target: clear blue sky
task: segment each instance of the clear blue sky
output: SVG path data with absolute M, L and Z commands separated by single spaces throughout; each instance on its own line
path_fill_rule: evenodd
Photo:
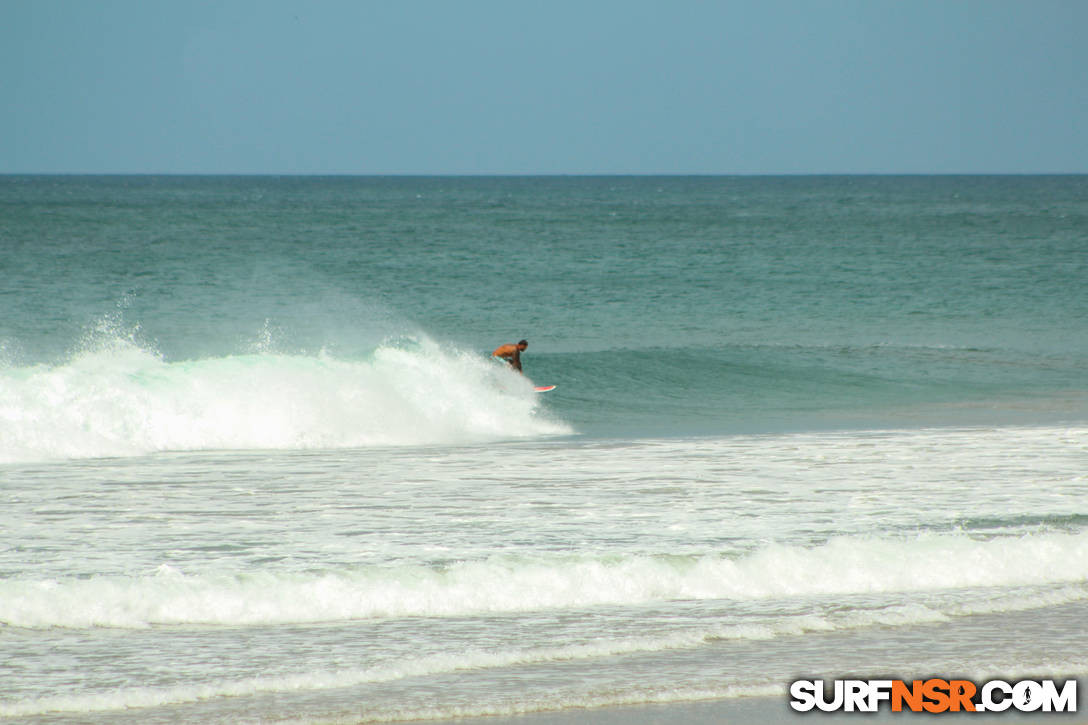
M 1088 0 L 657 0 L 484 0 L 0 0 L 0 173 L 544 174 L 985 173 L 1088 173 Z

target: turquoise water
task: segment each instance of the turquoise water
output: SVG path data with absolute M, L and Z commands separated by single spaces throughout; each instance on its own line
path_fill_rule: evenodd
M 796 676 L 1084 676 L 1088 599 L 1088 177 L 641 177 L 563 178 L 0 177 L 0 717 L 37 722 L 376 722 L 782 694 Z M 487 358 L 498 344 L 528 338 L 524 378 Z
M 7 177 L 3 181 L 5 303 L 0 343 L 8 365 L 56 364 L 114 339 L 127 340 L 171 364 L 250 353 L 330 357 L 362 362 L 383 344 L 410 348 L 424 338 L 444 349 L 484 354 L 501 343 L 529 337 L 526 370 L 536 382 L 563 384 L 548 406 L 581 433 L 659 435 L 854 426 L 1083 417 L 1088 319 L 1088 181 L 1083 177 L 541 178 L 374 178 Z

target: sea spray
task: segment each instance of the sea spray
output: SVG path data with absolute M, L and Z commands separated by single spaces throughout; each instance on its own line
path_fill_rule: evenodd
M 379 346 L 365 359 L 339 359 L 328 354 L 279 354 L 264 352 L 170 362 L 130 337 L 114 336 L 95 343 L 61 364 L 0 368 L 0 462 L 138 455 L 170 450 L 267 449 L 329 448 L 467 443 L 570 433 L 571 429 L 549 415 L 528 381 L 489 363 L 482 355 L 445 349 L 429 339 Z

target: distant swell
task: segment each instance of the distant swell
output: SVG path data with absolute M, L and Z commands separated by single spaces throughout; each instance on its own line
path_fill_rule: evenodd
M 186 575 L 166 566 L 146 577 L 102 576 L 86 579 L 0 582 L 0 623 L 20 627 L 105 627 L 139 628 L 155 625 L 259 625 L 410 616 L 454 616 L 610 605 L 634 605 L 668 600 L 753 599 L 958 589 L 970 587 L 1027 587 L 1063 584 L 1075 588 L 1061 595 L 1062 601 L 1088 597 L 1088 531 L 1074 534 L 1048 533 L 978 540 L 963 534 L 927 535 L 905 540 L 840 537 L 818 547 L 771 545 L 744 557 L 558 556 L 540 559 L 498 557 L 437 567 L 414 565 L 342 569 L 320 574 L 287 571 Z M 1032 607 L 1031 601 L 1011 598 L 1009 608 Z
M 568 426 L 548 416 L 527 381 L 476 355 L 445 350 L 427 340 L 406 346 L 379 346 L 367 360 L 342 360 L 324 355 L 282 355 L 263 353 L 169 362 L 129 341 L 116 340 L 62 364 L 0 368 L 0 463 L 78 458 L 126 456 L 173 450 L 338 448 L 387 445 L 448 444 L 570 433 Z

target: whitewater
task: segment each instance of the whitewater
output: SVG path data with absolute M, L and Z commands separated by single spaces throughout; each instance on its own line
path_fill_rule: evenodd
M 564 707 L 641 701 L 691 699 L 693 682 L 707 689 L 697 698 L 779 692 L 775 684 L 729 664 L 761 651 L 760 672 L 788 672 L 794 650 L 806 644 L 835 659 L 835 638 L 916 636 L 932 627 L 948 645 L 976 648 L 979 622 L 1028 621 L 994 661 L 966 662 L 917 644 L 913 668 L 968 667 L 969 673 L 1063 671 L 1084 666 L 1079 650 L 1052 648 L 1054 622 L 1078 626 L 1088 608 L 1088 543 L 1082 510 L 1088 428 L 784 434 L 708 439 L 505 443 L 498 445 L 329 451 L 176 453 L 50 465 L 46 487 L 41 466 L 7 467 L 9 521 L 0 558 L 0 615 L 13 654 L 50 661 L 61 648 L 79 661 L 104 646 L 111 650 L 109 669 L 83 671 L 80 690 L 61 697 L 65 672 L 41 673 L 3 702 L 0 715 L 28 717 L 61 712 L 110 718 L 139 707 L 141 722 L 186 718 L 245 719 L 258 696 L 277 693 L 277 709 L 299 707 L 309 697 L 376 703 L 358 712 L 379 719 L 424 716 L 412 688 L 433 686 L 434 678 L 537 672 L 530 695 L 559 697 Z M 459 688 L 437 715 L 505 713 L 499 697 L 468 707 Z M 577 687 L 547 668 L 579 666 L 593 670 L 597 688 Z M 387 701 L 394 683 L 408 701 Z M 643 671 L 647 661 L 666 662 L 667 669 Z M 1026 467 L 1023 460 L 1046 458 L 1046 467 Z
M 626 717 L 624 708 L 680 723 L 696 704 L 727 708 L 757 701 L 785 721 L 787 684 L 800 677 L 1083 678 L 1088 669 L 1088 532 L 1088 210 L 1083 177 L 586 178 L 0 177 L 4 312 L 0 317 L 0 721 L 25 723 L 372 723 L 483 717 Z M 528 338 L 524 376 L 488 357 L 497 344 Z
M 113 336 L 59 364 L 7 367 L 0 374 L 0 419 L 5 443 L 0 462 L 135 455 L 174 450 L 346 448 L 365 446 L 464 443 L 572 432 L 569 427 L 543 413 L 528 381 L 480 356 L 443 349 L 429 339 L 379 346 L 364 360 L 341 360 L 326 354 L 246 353 L 194 360 L 171 361 L 122 337 Z

